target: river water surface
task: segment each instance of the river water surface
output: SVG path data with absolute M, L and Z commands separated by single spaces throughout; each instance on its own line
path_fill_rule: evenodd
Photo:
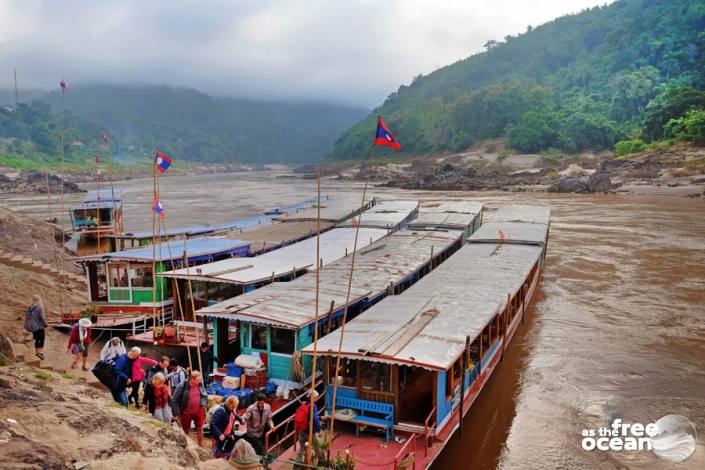
M 673 197 L 552 195 L 541 193 L 493 193 L 404 191 L 386 188 L 370 188 L 371 194 L 383 198 L 468 198 L 481 201 L 491 208 L 504 204 L 526 203 L 552 206 L 552 218 L 546 268 L 524 326 L 520 328 L 505 358 L 464 421 L 464 436 L 455 435 L 432 470 L 453 469 L 664 468 L 705 469 L 705 276 L 705 200 Z M 169 228 L 180 225 L 231 220 L 315 196 L 315 181 L 276 178 L 269 173 L 162 177 L 160 187 Z M 700 430 L 697 451 L 687 462 L 677 465 L 658 459 L 651 453 L 585 451 L 581 447 L 581 430 L 607 426 L 616 417 L 628 422 L 650 423 L 667 414 L 683 414 Z M 127 229 L 151 229 L 151 180 L 132 180 L 115 184 L 123 191 Z M 46 216 L 46 197 L 0 195 L 0 203 L 36 216 Z M 336 197 L 360 199 L 362 184 L 323 180 L 322 193 Z M 79 202 L 82 195 L 68 195 L 64 204 Z

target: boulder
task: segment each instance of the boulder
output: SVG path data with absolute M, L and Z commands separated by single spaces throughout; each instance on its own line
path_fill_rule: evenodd
M 586 191 L 586 182 L 584 178 L 574 177 L 565 177 L 560 179 L 556 182 L 551 185 L 547 190 L 548 192 L 559 193 L 580 193 Z
M 6 335 L 0 333 L 0 355 L 4 356 L 13 362 L 15 358 L 12 346 L 12 343 Z
M 588 178 L 586 188 L 588 192 L 593 193 L 608 193 L 612 188 L 612 183 L 610 177 L 606 173 L 596 172 Z

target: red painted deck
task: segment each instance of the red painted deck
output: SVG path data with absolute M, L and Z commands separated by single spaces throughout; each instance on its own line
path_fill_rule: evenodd
M 185 331 L 180 327 L 179 332 L 180 341 L 176 342 L 162 343 L 155 343 L 152 330 L 137 334 L 128 336 L 129 341 L 152 344 L 158 346 L 187 347 L 191 347 L 195 348 L 199 346 L 204 339 L 201 332 L 197 337 L 196 332 L 192 330 Z
M 425 450 L 423 434 L 414 434 L 415 438 L 409 443 L 410 434 L 396 431 L 395 438 L 404 438 L 405 442 L 399 443 L 392 440 L 386 444 L 381 433 L 361 432 L 359 437 L 355 436 L 353 425 L 336 421 L 335 435 L 331 449 L 331 458 L 339 452 L 343 456 L 347 448 L 356 461 L 356 470 L 394 470 L 398 462 L 408 453 L 414 453 L 415 463 L 410 468 L 414 470 L 428 469 L 458 428 L 460 412 L 459 407 L 451 415 L 433 439 L 432 446 Z M 508 345 L 522 320 L 531 301 L 540 277 L 540 272 L 529 289 L 523 311 L 513 319 L 503 340 L 492 359 L 467 392 L 463 402 L 465 416 L 483 388 L 503 355 L 503 349 Z M 270 468 L 274 470 L 292 470 L 296 452 L 292 446 L 284 452 Z

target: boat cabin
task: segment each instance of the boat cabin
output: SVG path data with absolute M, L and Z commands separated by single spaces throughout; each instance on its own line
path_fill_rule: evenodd
M 86 271 L 89 301 L 100 312 L 130 312 L 150 311 L 154 307 L 166 307 L 171 311 L 174 306 L 173 289 L 173 281 L 157 277 L 155 286 L 153 280 L 153 265 L 157 273 L 184 266 L 186 261 L 191 266 L 229 257 L 247 255 L 249 243 L 238 240 L 208 239 L 194 239 L 165 242 L 152 246 L 83 257 L 78 259 Z
M 120 190 L 104 189 L 89 191 L 81 204 L 81 206 L 70 210 L 73 231 L 79 233 L 101 234 L 118 233 L 122 231 L 122 199 Z

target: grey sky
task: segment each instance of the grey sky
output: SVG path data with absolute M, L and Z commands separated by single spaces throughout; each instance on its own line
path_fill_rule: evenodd
M 375 106 L 400 85 L 409 83 L 413 76 L 433 70 L 482 50 L 486 41 L 525 31 L 528 24 L 534 26 L 562 15 L 606 2 L 590 0 L 516 0 L 498 1 L 460 0 L 204 0 L 200 1 L 162 0 L 125 1 L 33 0 L 0 0 L 0 87 L 12 86 L 12 70 L 17 67 L 21 87 L 52 89 L 63 75 L 69 84 L 78 82 L 155 83 L 194 87 L 213 94 L 270 99 L 312 99 Z

